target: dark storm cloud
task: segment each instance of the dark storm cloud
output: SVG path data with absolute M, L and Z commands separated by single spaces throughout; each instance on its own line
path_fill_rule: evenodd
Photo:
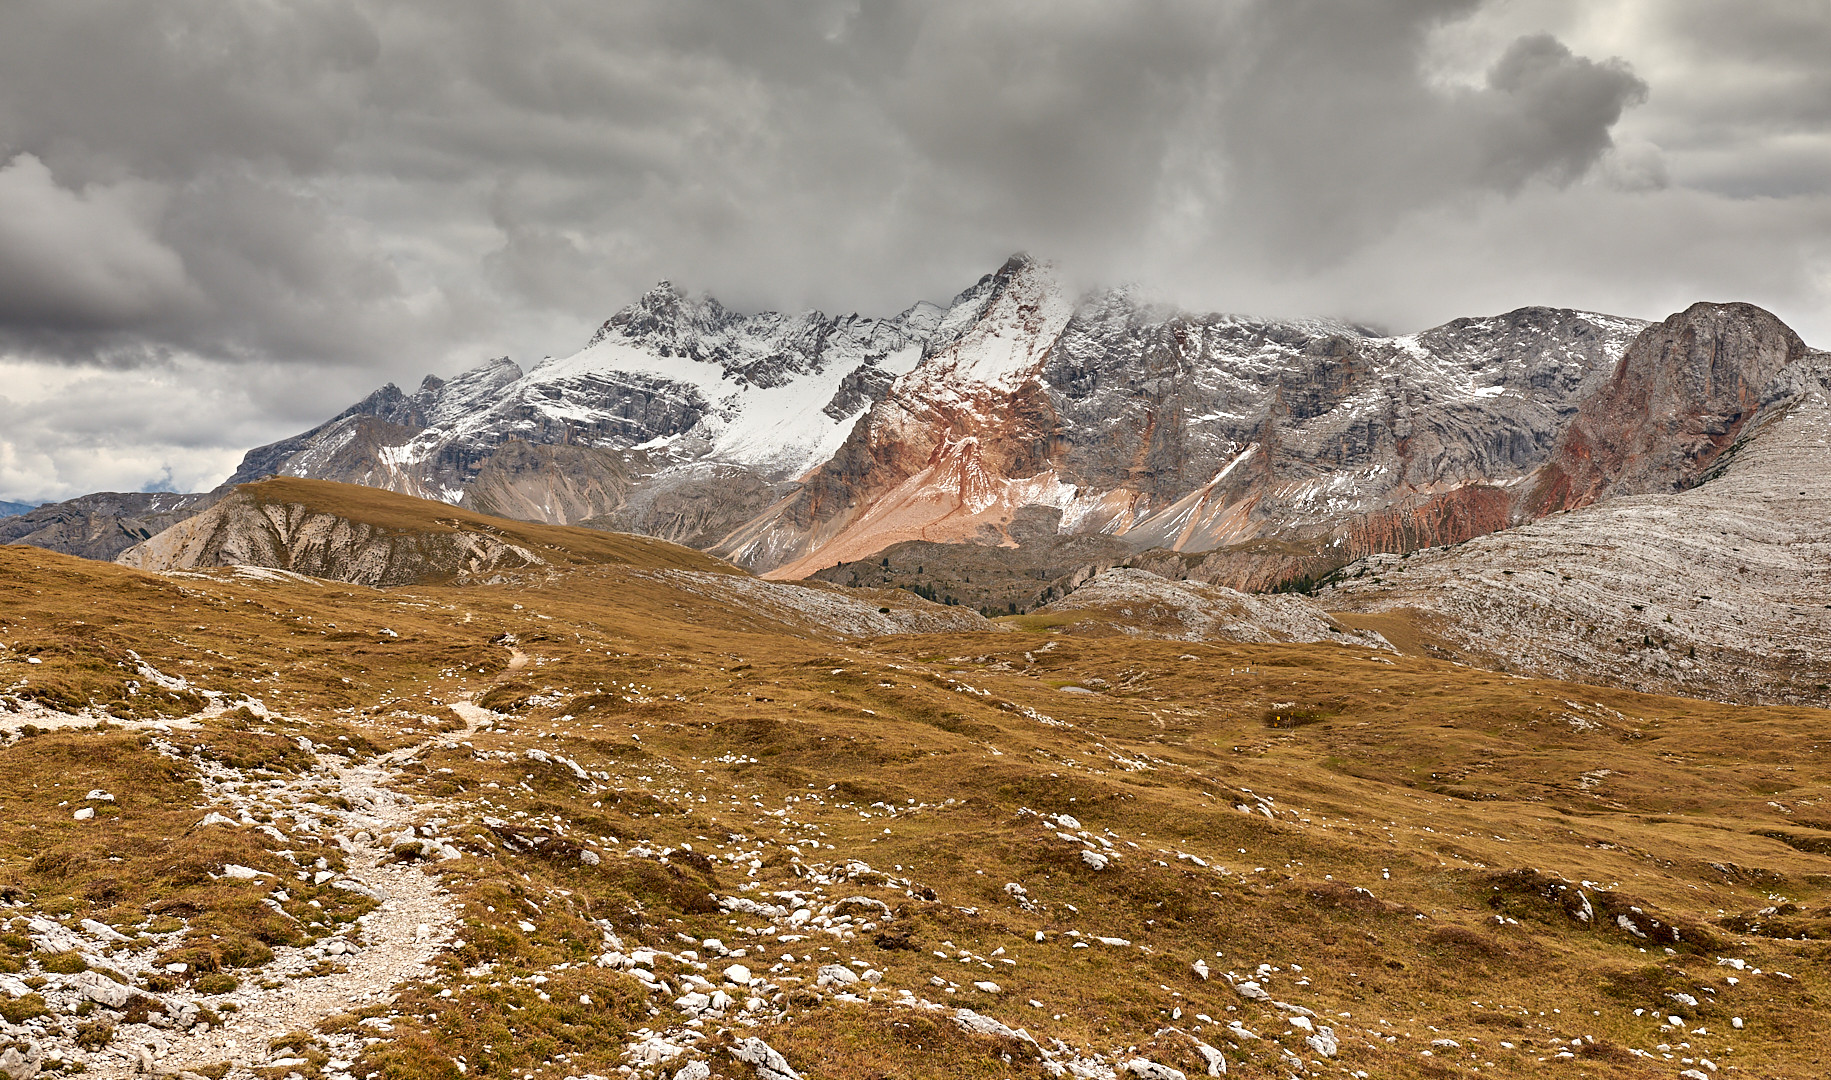
M 141 379 L 213 379 L 210 401 L 242 400 L 272 435 L 305 425 L 385 379 L 411 380 L 506 352 L 524 360 L 575 348 L 590 327 L 659 277 L 715 292 L 732 304 L 891 312 L 918 298 L 943 298 L 1020 248 L 1060 260 L 1080 282 L 1142 279 L 1201 306 L 1372 317 L 1393 324 L 1547 299 L 1655 316 L 1668 296 L 1767 289 L 1752 300 L 1805 306 L 1824 297 L 1831 251 L 1797 238 L 1800 223 L 1821 222 L 1831 125 L 1826 17 L 1803 4 L 1621 6 L 1558 0 L 1129 0 L 750 0 L 299 0 L 17 0 L 0 8 L 0 354 L 31 365 L 113 366 L 125 401 Z

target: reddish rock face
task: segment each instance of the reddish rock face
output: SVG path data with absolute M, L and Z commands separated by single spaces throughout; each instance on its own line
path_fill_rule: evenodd
M 1618 363 L 1612 379 L 1582 406 L 1562 435 L 1523 503 L 1524 517 L 1535 518 L 1625 494 L 1680 491 L 1698 483 L 1760 407 L 1759 393 L 1783 367 L 1806 356 L 1807 347 L 1795 333 L 1771 313 L 1747 303 L 1699 303 L 1641 332 Z

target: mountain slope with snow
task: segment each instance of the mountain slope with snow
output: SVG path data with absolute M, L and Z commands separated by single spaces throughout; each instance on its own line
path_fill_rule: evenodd
M 1150 304 L 1126 289 L 1069 296 L 1046 264 L 1019 255 L 942 306 L 919 302 L 895 317 L 741 314 L 663 283 L 605 322 L 581 351 L 524 368 L 504 357 L 408 393 L 390 384 L 316 429 L 250 452 L 231 485 L 277 474 L 365 484 L 515 518 L 646 533 L 709 550 L 771 577 L 794 578 L 866 559 L 897 544 L 1062 545 L 1076 537 L 1108 537 L 1153 571 L 1252 591 L 1314 577 L 1365 555 L 1458 543 L 1537 516 L 1530 499 L 1583 402 L 1604 393 L 1645 322 L 1579 311 L 1531 307 L 1394 337 L 1335 322 L 1188 313 Z

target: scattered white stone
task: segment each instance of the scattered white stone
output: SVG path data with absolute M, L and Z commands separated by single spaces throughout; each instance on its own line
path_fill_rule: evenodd
M 802 1080 L 801 1076 L 794 1070 L 780 1054 L 759 1038 L 751 1037 L 739 1041 L 731 1050 L 733 1057 L 753 1067 L 759 1080 Z
M 1192 964 L 1192 969 L 1195 974 L 1204 981 L 1208 980 L 1210 976 L 1210 971 L 1204 959 L 1199 959 Z
M 1002 992 L 999 984 L 989 981 L 977 981 L 972 984 L 979 991 L 990 994 L 997 994 Z
M 218 812 L 212 811 L 205 816 L 199 823 L 199 827 L 203 827 L 215 825 L 221 825 L 233 827 L 237 825 L 236 821 Z
M 1251 981 L 1236 983 L 1233 988 L 1240 996 L 1249 1000 L 1258 1001 L 1269 1000 L 1270 994 L 1258 983 Z
M 94 808 L 90 807 L 85 807 L 75 811 L 73 815 L 74 819 L 78 821 L 85 821 L 94 818 L 95 814 Z
M 1125 1063 L 1124 1070 L 1143 1080 L 1187 1080 L 1186 1074 L 1169 1066 L 1142 1058 L 1133 1058 Z
M 71 977 L 66 985 L 77 991 L 90 1000 L 113 1009 L 120 1009 L 134 995 L 132 990 L 94 971 L 85 971 Z
M 102 789 L 92 789 L 84 797 L 86 801 L 93 801 L 112 802 L 116 801 L 114 796 L 110 793 Z
M 703 1061 L 693 1061 L 683 1066 L 673 1074 L 673 1080 L 709 1080 L 711 1072 L 707 1063 Z
M 1322 1026 L 1304 1040 L 1306 1044 L 1319 1055 L 1325 1058 L 1332 1058 L 1339 1052 L 1339 1043 L 1331 1027 Z M 1294 1018 L 1293 1023 L 1303 1017 Z
M 820 967 L 817 972 L 816 985 L 818 987 L 850 985 L 859 981 L 859 976 L 847 967 L 837 964 L 828 964 Z
M 1081 853 L 1082 861 L 1096 871 L 1102 871 L 1108 869 L 1109 859 L 1106 855 L 1090 850 L 1084 849 Z
M 1191 1040 L 1194 1044 L 1195 1048 L 1203 1057 L 1207 1065 L 1207 1075 L 1214 1077 L 1227 1075 L 1227 1066 L 1225 1058 L 1219 1049 L 1191 1036 Z
M 223 875 L 230 878 L 240 880 L 250 880 L 269 875 L 249 867 L 238 864 L 226 864 L 223 868 Z
M 93 919 L 83 919 L 78 923 L 84 930 L 94 936 L 110 942 L 124 943 L 132 940 L 106 924 Z
M 739 986 L 749 986 L 752 980 L 752 974 L 746 965 L 734 964 L 726 968 L 723 973 L 725 979 L 732 984 Z

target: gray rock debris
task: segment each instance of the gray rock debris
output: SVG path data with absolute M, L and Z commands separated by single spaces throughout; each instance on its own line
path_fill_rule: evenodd
M 1142 1058 L 1133 1058 L 1124 1065 L 1124 1070 L 1143 1080 L 1187 1080 L 1186 1074 L 1169 1066 Z
M 760 1038 L 750 1037 L 738 1042 L 730 1051 L 736 1059 L 753 1067 L 759 1080 L 804 1080 L 781 1055 Z
M 34 1040 L 24 1040 L 23 1049 L 17 1046 L 11 1046 L 0 1053 L 0 1072 L 15 1080 L 30 1080 L 38 1074 L 45 1056 L 42 1046 Z
M 1305 1038 L 1305 1043 L 1323 1058 L 1332 1058 L 1339 1052 L 1339 1043 L 1332 1029 L 1326 1026 L 1322 1026 L 1313 1034 Z

